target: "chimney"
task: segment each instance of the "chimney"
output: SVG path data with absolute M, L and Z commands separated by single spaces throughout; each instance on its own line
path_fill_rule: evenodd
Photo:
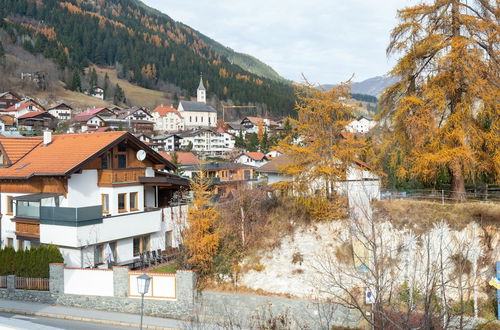
M 52 142 L 52 132 L 49 130 L 43 132 L 43 143 L 46 147 L 47 146 Z

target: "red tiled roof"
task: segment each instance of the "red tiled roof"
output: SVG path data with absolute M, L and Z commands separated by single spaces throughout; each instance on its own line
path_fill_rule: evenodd
M 173 113 L 180 117 L 180 118 L 184 118 L 180 115 L 179 111 L 174 108 L 167 106 L 157 106 L 153 111 L 153 112 L 157 112 L 161 117 L 163 117 L 167 115 L 167 113 Z
M 57 176 L 66 175 L 82 163 L 109 145 L 128 134 L 128 132 L 118 131 L 116 132 L 97 133 L 89 134 L 85 133 L 79 134 L 68 134 L 54 135 L 50 144 L 46 146 L 41 143 L 42 137 L 32 138 L 0 138 L 0 142 L 4 148 L 13 150 L 12 152 L 6 151 L 14 164 L 10 155 L 17 157 L 17 163 L 8 168 L 0 168 L 0 177 L 5 178 L 28 178 L 35 175 L 52 176 Z
M 0 137 L 0 144 L 12 164 L 16 162 L 34 148 L 42 142 L 42 137 Z
M 177 152 L 178 162 L 183 165 L 198 165 L 202 162 L 196 157 L 196 155 L 191 152 Z M 160 156 L 161 155 L 169 161 L 172 161 L 172 153 L 163 152 L 159 152 Z
M 88 120 L 96 115 L 102 111 L 106 110 L 110 111 L 112 111 L 106 108 L 94 108 L 96 109 L 91 109 L 80 113 L 75 116 L 75 121 L 84 122 Z
M 247 119 L 253 124 L 255 125 L 259 125 L 259 122 L 261 122 L 265 123 L 265 118 L 257 117 L 253 117 L 249 116 L 251 117 L 244 117 Z M 279 126 L 277 125 L 279 124 L 272 120 L 269 120 L 269 124 L 272 126 Z
M 40 110 L 46 110 L 37 103 L 30 100 L 31 101 L 23 101 L 19 103 L 18 107 L 15 106 L 17 105 L 12 105 L 12 106 L 4 110 L 5 112 L 20 111 L 26 108 L 31 105 Z
M 245 155 L 256 161 L 260 161 L 267 156 L 261 152 L 245 152 L 244 155 Z
M 37 111 L 33 112 L 30 112 L 23 115 L 17 118 L 20 119 L 24 119 L 28 118 L 35 117 L 42 114 L 48 114 L 47 112 L 43 111 Z
M 11 116 L 13 115 L 4 114 L 0 114 L 0 121 L 4 122 L 5 125 L 9 126 L 14 125 L 15 121 L 15 117 Z

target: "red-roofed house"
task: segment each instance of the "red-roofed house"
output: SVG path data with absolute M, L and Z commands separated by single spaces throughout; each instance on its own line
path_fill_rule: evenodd
M 154 129 L 158 131 L 169 132 L 175 132 L 179 131 L 184 130 L 184 119 L 180 113 L 175 108 L 161 105 L 155 108 L 152 113 L 155 124 Z
M 44 132 L 44 137 L 18 138 L 0 137 L 0 158 L 2 162 L 0 168 L 0 248 L 9 246 L 19 250 L 42 244 L 52 244 L 58 247 L 68 267 L 107 267 L 111 260 L 106 260 L 104 251 L 111 250 L 114 265 L 135 265 L 140 259 L 140 254 L 179 246 L 178 221 L 185 222 L 186 206 L 181 204 L 181 189 L 188 187 L 188 181 L 173 174 L 159 170 L 173 171 L 176 167 L 128 132 L 111 132 L 87 134 L 64 134 L 52 136 L 51 132 Z
M 247 152 L 240 154 L 233 162 L 249 165 L 256 167 L 260 167 L 268 162 L 268 158 L 267 157 L 264 153 L 260 152 Z
M 71 117 L 71 113 L 73 109 L 72 107 L 64 103 L 59 104 L 49 108 L 47 111 L 55 117 L 60 120 L 69 120 Z
M 7 91 L 8 92 L 4 92 L 0 93 L 0 109 L 6 109 L 14 105 L 22 100 L 21 96 L 13 92 Z
M 105 126 L 105 120 L 111 118 L 116 118 L 116 114 L 112 111 L 107 108 L 93 108 L 95 109 L 90 109 L 80 113 L 75 116 L 74 120 L 82 133 L 88 131 L 86 130 L 93 131 L 100 127 Z
M 45 111 L 38 111 L 34 112 L 30 112 L 23 115 L 17 118 L 18 124 L 18 128 L 27 130 L 32 131 L 37 131 L 45 129 L 50 129 L 54 128 L 55 124 L 55 117 L 49 113 Z
M 45 109 L 41 105 L 36 102 L 32 100 L 24 100 L 22 101 L 17 103 L 4 110 L 3 111 L 4 114 L 8 114 L 13 116 L 16 118 L 18 118 L 30 112 L 45 112 Z
M 179 164 L 184 166 L 199 165 L 202 163 L 200 161 L 194 153 L 190 152 L 175 152 L 177 154 L 177 160 Z M 173 152 L 159 152 L 160 156 L 161 155 L 169 161 L 172 162 L 172 155 L 175 153 Z

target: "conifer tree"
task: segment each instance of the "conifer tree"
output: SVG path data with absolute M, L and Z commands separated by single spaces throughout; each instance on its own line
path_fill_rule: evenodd
M 81 83 L 80 74 L 77 68 L 73 72 L 71 81 L 70 88 L 73 91 L 81 92 Z
M 98 77 L 95 68 L 93 68 L 90 70 L 89 79 L 89 92 L 94 92 L 95 89 L 98 85 Z
M 497 181 L 500 177 L 500 108 L 498 104 L 500 97 L 500 61 L 498 49 L 500 35 L 498 31 L 498 2 L 490 0 L 430 0 L 418 5 L 400 10 L 398 14 L 400 22 L 392 31 L 388 54 L 403 54 L 392 71 L 392 75 L 400 78 L 399 82 L 387 89 L 382 98 L 383 109 L 381 115 L 390 125 L 383 148 L 383 157 L 400 179 L 415 177 L 434 185 L 441 174 L 449 175 L 453 198 L 464 198 L 466 180 L 485 178 L 490 181 Z
M 115 87 L 114 95 L 113 100 L 115 104 L 123 103 L 127 102 L 126 101 L 125 95 L 123 89 L 119 86 L 118 82 Z
M 105 75 L 103 87 L 103 97 L 104 99 L 108 99 L 111 94 L 111 89 L 110 91 L 111 85 L 110 80 L 108 74 L 106 73 Z
M 203 171 L 191 185 L 194 196 L 194 200 L 188 211 L 188 227 L 185 232 L 184 246 L 187 248 L 188 256 L 188 263 L 203 276 L 209 273 L 212 268 L 212 264 L 218 250 L 220 238 L 220 234 L 217 225 L 218 210 L 211 204 L 211 198 L 213 193 L 210 189 L 209 179 Z
M 5 52 L 1 39 L 0 41 L 0 59 L 4 57 L 5 56 Z

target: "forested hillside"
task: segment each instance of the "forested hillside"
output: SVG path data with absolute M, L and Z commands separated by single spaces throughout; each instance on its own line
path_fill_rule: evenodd
M 294 97 L 291 85 L 251 73 L 236 65 L 206 42 L 207 38 L 184 24 L 173 21 L 170 17 L 148 7 L 136 0 L 70 0 L 66 1 L 46 0 L 41 1 L 23 0 L 3 0 L 0 9 L 0 28 L 6 31 L 11 41 L 21 45 L 32 53 L 39 53 L 54 60 L 61 69 L 70 71 L 77 70 L 81 71 L 91 64 L 116 67 L 120 76 L 140 86 L 156 89 L 167 84 L 172 84 L 180 88 L 184 94 L 193 95 L 202 71 L 209 98 L 214 95 L 221 100 L 231 100 L 235 103 L 244 104 L 265 104 L 270 113 L 276 116 L 286 115 L 293 107 Z

